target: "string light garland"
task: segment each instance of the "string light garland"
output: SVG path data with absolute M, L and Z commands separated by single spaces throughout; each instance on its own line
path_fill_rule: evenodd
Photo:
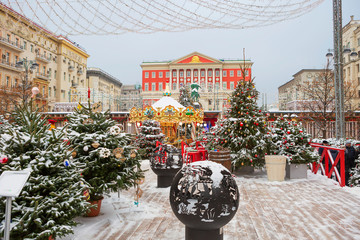
M 321 4 L 324 0 L 206 0 L 180 0 L 174 1 L 160 0 L 38 0 L 9 0 L 0 2 L 0 4 L 19 13 L 18 20 L 23 21 L 22 16 L 33 22 L 50 30 L 55 34 L 76 35 L 99 35 L 122 34 L 131 32 L 148 34 L 158 32 L 180 32 L 195 29 L 241 29 L 267 26 L 295 18 L 305 14 Z

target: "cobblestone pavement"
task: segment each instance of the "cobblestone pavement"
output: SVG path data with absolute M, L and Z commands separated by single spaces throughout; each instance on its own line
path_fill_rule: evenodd
M 311 239 L 315 240 L 346 239 L 360 239 L 360 197 L 336 185 L 333 181 L 308 172 L 308 179 L 298 180 L 289 180 L 282 182 L 268 182 L 265 172 L 258 171 L 251 175 L 243 176 L 235 176 L 240 193 L 240 203 L 239 208 L 233 220 L 224 227 L 224 239 L 267 239 L 271 240 L 282 239 Z M 101 215 L 94 218 L 86 218 L 82 217 L 77 219 L 81 223 L 75 229 L 75 234 L 67 237 L 62 240 L 76 240 L 85 239 L 102 240 L 106 239 L 137 240 L 167 240 L 184 239 L 184 225 L 174 216 L 169 203 L 169 188 L 160 189 L 156 187 L 156 175 L 150 169 L 146 174 L 146 182 L 140 186 L 144 192 L 138 207 L 133 204 L 134 189 L 120 192 L 120 199 L 118 193 L 114 193 L 103 201 Z M 143 161 L 143 168 L 149 169 L 148 161 Z

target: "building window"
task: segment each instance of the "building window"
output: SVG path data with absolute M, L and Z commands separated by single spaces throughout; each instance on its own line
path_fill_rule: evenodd
M 33 52 L 34 52 L 34 47 L 31 43 L 30 47 L 30 51 Z
M 6 52 L 6 62 L 9 63 L 10 61 L 10 53 L 8 52 Z
M 42 95 L 45 96 L 45 86 L 43 86 L 42 91 Z
M 51 77 L 51 71 L 52 69 L 50 67 L 48 71 L 49 75 L 48 73 L 49 77 Z
M 10 42 L 10 34 L 7 34 L 7 41 Z
M 43 66 L 43 73 L 45 76 L 46 72 L 46 68 L 47 67 Z
M 173 77 L 176 77 L 177 75 L 176 71 L 173 71 Z
M 215 71 L 215 76 L 218 77 L 219 77 L 220 73 L 220 71 L 218 70 Z
M 173 88 L 171 89 L 176 90 L 177 84 L 175 81 L 173 84 Z
M 159 72 L 159 78 L 163 78 L 163 72 Z
M 50 98 L 51 96 L 51 87 L 48 88 L 48 94 Z
M 203 70 L 201 70 L 201 77 L 204 77 L 205 75 L 205 71 Z
M 234 82 L 230 82 L 230 90 L 234 90 Z
M 24 50 L 27 50 L 27 42 L 25 40 L 23 43 Z
M 15 63 L 19 62 L 18 61 L 18 56 L 15 56 Z
M 170 72 L 166 72 L 166 78 L 169 78 L 170 76 Z
M 227 83 L 225 82 L 223 82 L 223 88 L 224 90 L 227 89 Z
M 66 79 L 66 72 L 64 72 L 63 76 L 64 82 Z
M 156 72 L 152 72 L 152 78 L 156 78 Z
M 17 87 L 18 85 L 18 79 L 15 79 L 14 82 L 14 86 Z
M 162 91 L 163 89 L 163 83 L 159 83 L 159 91 Z
M 230 77 L 234 77 L 234 71 L 232 69 L 230 72 Z
M 212 77 L 212 70 L 209 70 L 208 73 L 208 77 Z
M 223 69 L 223 77 L 227 77 L 227 71 L 224 71 Z
M 241 77 L 241 70 L 237 70 L 237 77 Z
M 198 71 L 194 71 L 194 77 L 197 77 L 198 75 Z
M 249 76 L 249 71 L 247 70 L 245 70 L 245 76 Z
M 156 91 L 156 83 L 152 83 L 152 91 Z
M 217 82 L 215 84 L 215 90 L 219 90 L 220 84 L 221 83 Z
M 191 77 L 191 71 L 187 71 L 187 77 Z
M 56 79 L 57 72 L 58 71 L 54 70 L 54 79 Z
M 149 78 L 149 72 L 145 72 L 145 78 Z
M 180 71 L 180 77 L 183 77 L 183 71 Z
M 6 86 L 9 87 L 10 81 L 10 77 L 8 76 L 6 76 Z
M 68 74 L 68 79 L 70 83 L 71 80 L 71 76 L 72 75 Z
M 148 83 L 145 83 L 145 91 L 149 91 L 149 87 Z

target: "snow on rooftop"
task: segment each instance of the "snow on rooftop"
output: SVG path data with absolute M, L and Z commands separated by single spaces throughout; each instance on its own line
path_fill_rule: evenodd
M 175 107 L 175 109 L 179 110 L 179 108 L 185 109 L 186 108 L 177 101 L 171 97 L 167 96 L 165 96 L 163 97 L 152 105 L 153 108 L 156 109 L 160 107 L 161 109 L 161 110 L 170 105 L 174 107 Z

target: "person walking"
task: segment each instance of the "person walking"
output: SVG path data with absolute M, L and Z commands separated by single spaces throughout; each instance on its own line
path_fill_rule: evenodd
M 345 182 L 346 186 L 349 186 L 349 183 L 350 171 L 354 166 L 355 168 L 355 158 L 356 160 L 359 154 L 352 145 L 350 140 L 347 140 L 345 143 Z

